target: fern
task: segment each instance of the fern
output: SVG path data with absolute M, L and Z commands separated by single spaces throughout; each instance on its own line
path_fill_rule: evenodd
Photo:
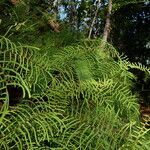
M 5 37 L 1 37 L 0 41 L 1 45 L 0 58 L 0 91 L 1 97 L 0 102 L 2 103 L 1 107 L 0 128 L 0 149 L 17 149 L 21 150 L 28 149 L 67 149 L 87 149 L 91 150 L 100 149 L 148 149 L 150 145 L 149 140 L 148 131 L 141 126 L 138 118 L 139 114 L 137 101 L 137 97 L 133 95 L 130 89 L 132 84 L 131 80 L 135 78 L 133 74 L 127 71 L 130 67 L 149 72 L 149 68 L 136 64 L 129 63 L 127 60 L 121 58 L 110 45 L 105 46 L 108 50 L 107 52 L 99 50 L 98 41 L 82 41 L 80 45 L 68 46 L 50 56 L 50 47 L 45 50 L 45 56 L 38 48 L 19 44 L 15 44 Z M 22 95 L 18 97 L 18 101 L 15 105 L 11 105 L 11 87 L 16 88 Z M 113 59 L 117 57 L 117 62 Z M 134 145 L 132 144 L 135 139 Z

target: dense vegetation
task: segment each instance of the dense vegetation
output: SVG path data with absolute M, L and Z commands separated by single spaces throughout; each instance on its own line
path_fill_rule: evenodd
M 40 2 L 11 0 L 7 1 L 4 0 L 0 3 L 1 19 L 0 54 L 0 144 L 0 149 L 5 150 L 30 150 L 57 149 L 70 150 L 83 149 L 88 150 L 111 149 L 148 150 L 150 146 L 150 139 L 148 125 L 149 121 L 148 117 L 140 117 L 139 107 L 139 94 L 135 89 L 135 85 L 134 81 L 138 78 L 132 73 L 135 69 L 142 72 L 146 75 L 144 80 L 148 80 L 150 73 L 150 68 L 140 63 L 130 62 L 125 55 L 121 55 L 112 45 L 107 42 L 110 38 L 106 25 L 110 18 L 108 17 L 107 6 L 112 3 L 105 1 L 64 1 L 54 4 L 58 1 L 48 1 Z M 116 0 L 113 4 L 111 9 L 116 9 L 128 4 L 130 0 L 123 4 Z M 105 29 L 95 32 L 99 25 Z M 88 23 L 93 22 L 92 15 L 95 14 L 94 25 Z M 87 25 L 93 27 L 88 29 L 88 33 L 86 27 Z M 90 17 L 89 22 L 83 21 Z M 107 19 L 105 26 L 105 13 Z M 104 37 L 103 35 L 108 35 L 108 37 Z

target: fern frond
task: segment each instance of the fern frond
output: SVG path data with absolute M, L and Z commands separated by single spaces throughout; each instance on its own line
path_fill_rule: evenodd
M 130 67 L 137 68 L 148 72 L 149 68 L 135 64 L 130 63 L 126 60 L 121 59 L 114 51 L 107 56 L 108 52 L 100 51 L 98 41 L 86 41 L 77 46 L 68 46 L 53 55 L 48 54 L 48 48 L 44 55 L 39 49 L 30 46 L 18 45 L 13 43 L 8 39 L 3 36 L 0 40 L 1 45 L 0 58 L 0 94 L 2 95 L 0 102 L 2 102 L 0 122 L 0 149 L 17 149 L 21 150 L 28 149 L 42 149 L 88 149 L 92 150 L 99 149 L 131 149 L 135 147 L 138 149 L 142 148 L 147 149 L 149 142 L 148 131 L 139 126 L 139 115 L 137 97 L 131 92 L 130 87 L 132 84 L 131 79 L 135 78 L 133 74 L 128 71 Z M 10 88 L 14 87 L 21 93 L 21 97 L 19 96 L 17 105 L 10 105 L 11 97 Z M 134 147 L 131 145 L 135 139 Z M 116 62 L 113 57 L 118 57 Z M 110 50 L 113 49 L 110 45 Z

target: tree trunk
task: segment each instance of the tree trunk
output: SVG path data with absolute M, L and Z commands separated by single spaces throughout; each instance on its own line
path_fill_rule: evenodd
M 109 0 L 108 3 L 108 10 L 106 18 L 106 21 L 103 34 L 102 42 L 102 46 L 105 46 L 105 44 L 107 41 L 108 37 L 110 33 L 111 21 L 110 19 L 112 10 L 112 0 Z
M 70 24 L 72 27 L 73 29 L 76 25 L 77 14 L 76 7 L 76 0 L 70 0 L 71 4 L 70 3 L 70 8 L 69 12 L 70 10 L 69 20 Z
M 99 9 L 101 4 L 101 0 L 98 0 L 97 8 L 96 9 L 93 20 L 92 21 L 91 26 L 89 32 L 88 38 L 90 39 L 91 37 L 92 31 L 94 26 L 94 22 L 95 23 L 98 12 Z

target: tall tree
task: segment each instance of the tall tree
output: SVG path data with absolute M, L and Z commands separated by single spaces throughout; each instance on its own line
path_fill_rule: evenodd
M 94 17 L 92 21 L 91 25 L 88 36 L 89 40 L 91 38 L 91 34 L 96 20 L 100 6 L 101 6 L 101 0 L 98 0 L 97 5 L 95 12 Z
M 103 34 L 103 38 L 102 41 L 103 39 L 103 44 L 107 41 L 110 31 L 111 23 L 110 16 L 111 18 L 112 8 L 112 0 L 109 0 L 108 3 L 108 10 L 106 18 L 106 21 Z

